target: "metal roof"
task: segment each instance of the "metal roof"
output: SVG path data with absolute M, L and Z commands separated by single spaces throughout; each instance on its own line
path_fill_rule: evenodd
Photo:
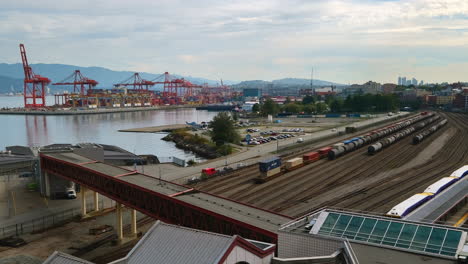
M 125 258 L 112 263 L 142 264 L 140 263 L 163 263 L 168 264 L 191 263 L 217 263 L 234 241 L 234 237 L 228 236 L 192 229 L 170 225 L 158 221 L 144 236 L 128 254 Z
M 468 175 L 468 165 L 466 165 L 462 167 L 453 172 L 450 176 L 455 177 L 462 177 Z
M 14 164 L 18 163 L 29 162 L 36 160 L 37 160 L 37 158 L 33 156 L 14 155 L 4 154 L 0 154 L 0 165 Z
M 281 225 L 291 220 L 291 219 L 284 216 L 233 201 L 210 194 L 195 190 L 192 192 L 188 192 L 180 195 L 174 196 L 172 198 L 186 202 L 199 207 L 213 212 L 275 233 Z M 121 180 L 161 194 L 170 195 L 190 190 L 190 187 L 176 184 L 143 174 L 108 164 L 97 162 L 88 158 L 69 152 L 62 152 L 58 153 L 48 153 L 43 155 L 48 156 L 78 165 L 100 173 L 116 177 Z
M 457 178 L 451 177 L 444 177 L 427 187 L 424 192 L 427 193 L 432 193 L 436 194 L 440 192 L 445 187 L 449 184 L 450 184 L 458 180 Z
M 387 214 L 388 215 L 392 215 L 399 216 L 399 217 L 403 216 L 408 209 L 418 203 L 433 196 L 433 194 L 431 193 L 418 193 L 403 201 L 392 208 Z
M 108 264 L 125 264 L 156 263 L 172 264 L 185 263 L 218 263 L 232 247 L 237 241 L 242 240 L 247 242 L 264 252 L 274 249 L 275 245 L 273 244 L 250 240 L 244 240 L 237 236 L 230 236 L 183 227 L 164 223 L 158 220 L 125 257 Z
M 43 264 L 92 264 L 94 263 L 75 257 L 68 254 L 56 251 L 44 261 Z
M 404 218 L 405 220 L 429 222 L 430 223 L 437 221 L 441 216 L 456 204 L 462 199 L 467 196 L 468 184 L 468 178 L 466 177 L 456 182 L 430 200 L 419 207 L 409 214 Z

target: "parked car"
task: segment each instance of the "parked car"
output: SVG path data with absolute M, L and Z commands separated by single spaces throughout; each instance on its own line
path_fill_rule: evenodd
M 17 237 L 15 237 L 11 236 L 0 240 L 0 246 L 9 247 L 15 247 L 15 248 L 23 246 L 27 244 L 26 241 L 21 238 Z

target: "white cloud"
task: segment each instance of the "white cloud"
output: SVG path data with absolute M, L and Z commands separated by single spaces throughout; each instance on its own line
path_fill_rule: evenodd
M 194 76 L 240 80 L 247 79 L 271 79 L 285 77 L 308 77 L 312 64 L 318 69 L 318 78 L 339 82 L 358 82 L 373 79 L 380 81 L 393 81 L 398 74 L 406 74 L 403 70 L 415 72 L 421 75 L 415 77 L 436 81 L 462 79 L 461 72 L 453 69 L 459 61 L 468 59 L 468 0 L 422 0 L 376 1 L 340 0 L 326 1 L 283 1 L 277 0 L 245 1 L 180 1 L 123 0 L 77 1 L 34 0 L 16 1 L 0 0 L 0 61 L 11 63 L 20 61 L 17 44 L 24 41 L 33 60 L 48 63 L 61 63 L 102 66 L 120 70 L 143 70 L 157 73 L 167 71 Z M 423 63 L 412 64 L 415 60 Z

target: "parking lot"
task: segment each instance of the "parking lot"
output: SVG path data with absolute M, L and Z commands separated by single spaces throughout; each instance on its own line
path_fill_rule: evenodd
M 302 135 L 304 135 L 304 130 L 301 128 L 285 128 L 281 130 L 269 130 L 261 131 L 257 128 L 249 128 L 245 130 L 247 134 L 246 134 L 243 140 L 242 139 L 243 144 L 250 145 L 258 145 L 274 141 L 286 139 Z

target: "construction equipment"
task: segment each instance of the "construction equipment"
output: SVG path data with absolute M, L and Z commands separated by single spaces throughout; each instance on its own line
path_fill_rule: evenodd
M 51 84 L 54 85 L 73 85 L 73 93 L 78 93 L 81 95 L 85 95 L 86 86 L 88 91 L 94 88 L 98 83 L 97 81 L 85 77 L 81 74 L 80 70 L 75 70 L 75 72 L 60 82 Z
M 131 88 L 133 85 L 133 90 L 134 92 L 147 93 L 149 92 L 149 88 L 155 84 L 151 81 L 148 81 L 144 79 L 143 80 L 139 74 L 140 73 L 134 73 L 133 75 L 125 80 L 120 82 L 116 84 L 113 85 L 116 87 L 122 87 L 122 86 L 126 87 L 130 86 Z
M 46 91 L 46 87 L 51 81 L 49 78 L 34 74 L 33 69 L 29 66 L 24 45 L 20 44 L 19 46 L 22 59 L 23 67 L 25 76 L 24 81 L 24 104 L 25 108 L 41 108 L 46 106 L 45 95 Z

